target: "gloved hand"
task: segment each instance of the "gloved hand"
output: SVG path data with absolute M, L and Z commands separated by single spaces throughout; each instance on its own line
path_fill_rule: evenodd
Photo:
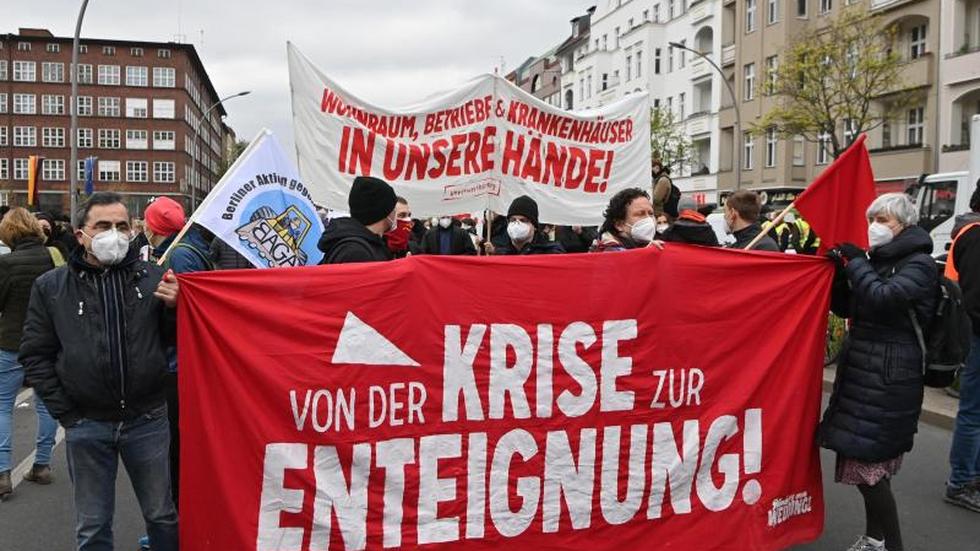
M 859 258 L 866 258 L 866 252 L 859 247 L 851 243 L 843 243 L 836 246 L 841 255 L 849 261 Z
M 844 268 L 845 262 L 843 256 L 838 248 L 834 248 L 829 251 L 824 256 L 832 261 L 833 261 L 837 270 Z

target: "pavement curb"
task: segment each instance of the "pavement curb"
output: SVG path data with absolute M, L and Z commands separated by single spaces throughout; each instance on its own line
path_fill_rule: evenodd
M 959 401 L 946 393 L 944 389 L 926 387 L 925 390 L 920 421 L 937 427 L 949 430 L 953 429 L 958 408 Z M 836 371 L 836 366 L 831 366 L 824 369 L 823 376 L 823 389 L 827 392 L 832 392 Z

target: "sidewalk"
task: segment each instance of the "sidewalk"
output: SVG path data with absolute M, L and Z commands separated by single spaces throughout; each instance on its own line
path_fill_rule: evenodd
M 953 429 L 958 408 L 958 400 L 947 394 L 944 389 L 925 387 L 923 407 L 919 421 L 948 430 Z M 831 393 L 836 372 L 836 365 L 823 369 L 824 391 Z

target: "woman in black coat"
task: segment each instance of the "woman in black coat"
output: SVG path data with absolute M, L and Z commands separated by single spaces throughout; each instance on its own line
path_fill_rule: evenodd
M 917 226 L 918 214 L 909 197 L 901 193 L 881 195 L 868 209 L 870 254 L 851 244 L 842 244 L 830 254 L 839 262 L 832 303 L 834 312 L 853 321 L 840 359 L 833 391 L 820 428 L 820 444 L 837 452 L 836 482 L 858 486 L 865 502 L 867 532 L 850 549 L 856 551 L 903 551 L 896 506 L 889 479 L 897 473 L 904 453 L 912 449 L 923 397 L 923 371 L 922 352 L 913 323 L 913 315 L 922 328 L 928 326 L 938 298 L 937 266 L 930 255 L 933 248 L 932 240 L 926 231 Z

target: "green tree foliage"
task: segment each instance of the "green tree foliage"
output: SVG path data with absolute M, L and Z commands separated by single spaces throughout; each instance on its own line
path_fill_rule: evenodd
M 675 171 L 691 165 L 694 160 L 694 150 L 691 141 L 686 134 L 680 127 L 672 111 L 662 107 L 653 107 L 651 111 L 650 121 L 651 127 L 651 144 L 652 156 L 654 160 L 659 159 L 664 167 L 668 167 Z

